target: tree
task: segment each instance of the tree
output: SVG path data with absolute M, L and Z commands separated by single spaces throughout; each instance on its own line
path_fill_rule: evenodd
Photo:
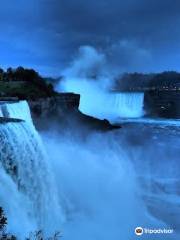
M 4 71 L 1 67 L 0 69 L 0 81 L 4 80 L 3 79 Z
M 3 240 L 17 240 L 15 236 L 7 233 L 6 232 L 7 219 L 1 206 L 0 208 L 0 239 Z
M 0 231 L 4 231 L 5 227 L 7 224 L 7 219 L 4 214 L 2 207 L 0 207 Z
M 13 70 L 10 66 L 8 69 L 7 67 L 7 74 L 6 72 L 8 80 L 11 80 L 9 81 L 13 80 Z
M 22 67 L 20 66 L 16 68 L 14 72 L 14 79 L 15 81 L 24 80 L 23 78 L 24 78 L 25 69 Z

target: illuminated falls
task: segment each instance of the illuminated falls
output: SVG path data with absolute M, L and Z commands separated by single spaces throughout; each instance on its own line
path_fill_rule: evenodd
M 61 211 L 60 203 L 58 201 L 57 192 L 51 169 L 47 161 L 45 152 L 40 138 L 33 124 L 27 102 L 23 101 L 22 102 L 12 103 L 4 103 L 0 105 L 0 116 L 5 117 L 4 120 L 5 121 L 9 118 L 21 119 L 21 122 L 15 122 L 1 123 L 0 126 L 0 202 L 8 218 L 8 230 L 14 233 L 20 238 L 17 239 L 24 239 L 30 231 L 38 230 L 41 229 L 50 233 L 60 228 L 61 222 L 63 219 L 63 214 L 59 214 Z M 57 212 L 62 218 L 56 216 Z
M 144 114 L 143 106 L 144 104 L 144 93 L 135 93 L 137 92 L 131 93 L 105 93 L 97 94 L 96 99 L 94 96 L 94 92 L 90 92 L 81 95 L 80 105 L 80 109 L 83 113 L 97 117 L 102 118 L 100 119 L 106 118 L 113 121 L 117 118 L 138 118 L 143 116 Z
M 117 93 L 112 101 L 114 102 L 114 111 L 118 110 L 117 111 L 119 116 L 121 117 L 125 117 L 134 118 L 140 117 L 144 114 L 143 113 L 144 93 Z

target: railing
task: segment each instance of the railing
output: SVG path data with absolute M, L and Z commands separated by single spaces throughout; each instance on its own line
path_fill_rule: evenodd
M 0 97 L 0 101 L 6 102 L 9 101 L 7 102 L 13 101 L 14 102 L 19 101 L 18 97 Z
M 123 88 L 119 88 L 111 89 L 111 92 L 140 92 L 155 91 L 179 91 L 180 93 L 180 87 L 168 87 L 162 86 L 164 87 L 135 87 Z

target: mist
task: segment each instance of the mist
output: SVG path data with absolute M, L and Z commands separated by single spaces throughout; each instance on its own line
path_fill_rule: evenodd
M 160 122 L 158 123 L 149 122 L 138 125 L 137 123 L 124 125 L 122 129 L 106 133 L 89 131 L 84 135 L 84 129 L 78 124 L 71 126 L 73 129 L 66 129 L 63 133 L 58 130 L 56 126 L 52 127 L 49 131 L 42 131 L 41 135 L 52 166 L 62 205 L 65 210 L 66 221 L 62 227 L 62 233 L 64 238 L 68 240 L 75 239 L 104 239 L 102 240 L 111 239 L 136 239 L 134 233 L 134 229 L 138 226 L 153 228 L 178 228 L 178 216 L 172 211 L 178 211 L 175 206 L 167 211 L 166 209 L 169 204 L 177 201 L 175 197 L 178 187 L 179 170 L 176 166 L 179 154 L 178 146 L 179 142 L 174 132 L 170 130 L 171 123 L 164 125 Z M 146 235 L 141 237 L 143 239 L 152 239 Z M 167 235 L 166 239 L 174 239 Z M 160 235 L 155 239 L 162 239 Z M 153 152 L 156 148 L 156 154 Z M 61 119 L 59 123 L 61 126 Z
M 113 92 L 114 83 L 117 77 L 120 78 L 121 74 L 120 69 L 118 71 L 117 65 L 112 63 L 112 55 L 109 59 L 109 52 L 103 52 L 98 50 L 91 46 L 84 46 L 80 47 L 78 53 L 73 60 L 69 65 L 62 73 L 63 78 L 57 87 L 57 91 L 62 92 L 71 92 L 81 94 L 79 109 L 82 113 L 103 119 L 107 119 L 113 122 L 120 117 L 129 117 L 133 118 L 143 116 L 143 105 L 144 93 L 133 93 L 128 95 L 125 93 L 117 93 Z
M 31 205 L 29 200 L 26 196 L 19 192 L 17 187 L 16 185 L 10 176 L 6 173 L 2 167 L 0 167 L 0 200 L 2 205 L 4 206 L 5 212 L 8 217 L 8 228 L 7 230 L 14 233 L 22 239 L 25 239 L 29 233 L 35 229 L 36 229 L 36 224 L 35 220 L 28 215 L 27 210 L 31 208 Z M 21 218 L 21 225 L 19 225 L 19 222 Z M 8 201 L 7 200 L 7 196 L 9 196 Z
M 85 136 L 81 135 L 82 128 L 77 126 L 79 135 L 75 135 L 70 130 L 63 134 L 59 134 L 56 128 L 48 132 L 44 132 L 41 134 L 52 165 L 54 170 L 56 182 L 58 186 L 60 196 L 63 197 L 63 207 L 66 213 L 67 221 L 62 227 L 62 231 L 64 238 L 68 240 L 74 239 L 105 239 L 119 239 L 119 235 L 123 239 L 129 239 L 134 238 L 134 230 L 138 225 L 145 226 L 166 226 L 162 222 L 154 219 L 149 215 L 144 202 L 141 198 L 142 192 L 137 175 L 138 170 L 134 169 L 134 165 L 139 166 L 142 164 L 142 157 L 139 151 L 132 155 L 133 148 L 127 145 L 126 134 L 120 132 L 102 133 L 90 133 Z M 136 159 L 136 163 L 132 162 Z

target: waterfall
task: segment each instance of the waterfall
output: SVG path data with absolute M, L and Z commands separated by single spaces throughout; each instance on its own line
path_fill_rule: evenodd
M 19 123 L 12 123 L 0 124 L 0 204 L 4 209 L 9 219 L 9 226 L 12 231 L 18 235 L 20 239 L 24 239 L 25 236 L 20 234 L 26 234 L 31 230 L 44 230 L 48 234 L 57 230 L 59 230 L 64 219 L 62 210 L 59 202 L 58 195 L 51 168 L 49 164 L 40 138 L 33 124 L 27 102 L 23 101 L 24 102 L 2 104 L 0 108 L 3 116 L 5 117 L 22 119 L 23 121 Z M 21 222 L 21 217 L 26 220 Z M 14 221 L 12 218 L 14 215 Z M 18 218 L 19 226 L 17 222 Z
M 3 117 L 10 118 L 20 119 L 25 121 L 29 123 L 32 123 L 31 115 L 29 107 L 27 102 L 25 101 L 22 101 L 18 102 L 12 102 L 14 103 L 4 102 L 4 103 L 0 105 L 0 115 L 1 113 Z
M 107 119 L 113 122 L 114 121 L 119 118 L 138 118 L 143 116 L 144 93 L 121 93 L 106 93 L 104 92 L 99 94 L 98 92 L 89 92 L 87 91 L 81 95 L 79 109 L 84 113 L 102 119 L 106 118 Z
M 3 113 L 1 107 L 0 110 L 0 117 L 3 117 Z
M 142 117 L 143 115 L 144 94 L 145 93 L 115 93 L 117 94 L 113 94 L 112 98 L 113 104 L 112 102 L 112 107 L 119 117 L 126 118 L 135 118 Z

